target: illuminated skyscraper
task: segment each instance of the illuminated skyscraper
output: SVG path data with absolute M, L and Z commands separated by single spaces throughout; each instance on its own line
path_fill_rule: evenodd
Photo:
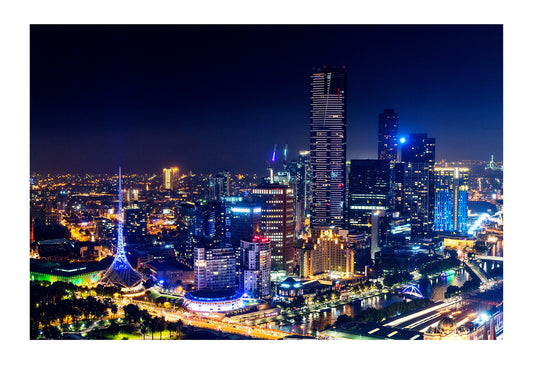
M 224 248 L 216 249 L 200 248 L 194 247 L 194 286 L 196 291 L 207 289 L 213 290 L 222 289 L 235 289 L 236 285 L 236 275 L 235 254 L 232 248 Z
M 344 209 L 346 177 L 346 72 L 344 68 L 324 68 L 314 69 L 311 78 L 311 108 L 310 131 L 310 162 L 312 173 L 312 179 L 311 188 L 312 192 L 311 223 L 312 228 L 333 226 L 338 227 L 344 227 Z
M 175 190 L 178 188 L 179 174 L 179 169 L 176 167 L 173 167 L 169 168 L 164 168 L 163 171 L 163 188 L 167 190 Z
M 435 153 L 435 138 L 428 138 L 426 134 L 410 134 L 408 139 L 402 145 L 401 150 L 401 154 L 404 170 L 402 193 L 403 197 L 403 214 L 411 217 L 411 228 L 413 236 L 424 236 L 431 232 L 433 228 L 435 196 L 434 195 L 434 175 Z
M 270 273 L 271 269 L 270 246 L 270 242 L 267 238 L 256 236 L 249 241 L 242 240 L 239 247 L 242 251 L 243 269 L 243 289 L 245 293 L 252 297 L 261 298 L 270 295 Z
M 383 113 L 379 114 L 378 131 L 378 159 L 392 161 L 397 160 L 398 140 L 397 141 L 398 127 L 398 114 L 392 109 L 385 109 Z
M 252 189 L 252 196 L 255 202 L 261 206 L 262 219 L 261 232 L 262 236 L 267 237 L 271 242 L 271 266 L 273 271 L 285 270 L 290 274 L 297 263 L 294 257 L 294 251 L 293 247 L 294 241 L 293 191 L 293 189 L 284 185 L 268 184 L 263 184 Z
M 434 230 L 439 231 L 467 233 L 467 219 L 468 213 L 467 209 L 468 195 L 468 178 L 469 168 L 435 168 L 435 201 Z

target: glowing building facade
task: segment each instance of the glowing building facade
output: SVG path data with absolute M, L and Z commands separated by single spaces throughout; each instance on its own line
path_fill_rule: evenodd
M 311 189 L 312 193 L 311 218 L 311 228 L 322 227 L 344 227 L 344 220 L 346 172 L 346 72 L 344 68 L 324 68 L 314 69 L 311 78 L 311 104 L 310 127 L 310 162 L 312 173 Z
M 169 168 L 163 168 L 163 188 L 167 190 L 177 190 L 178 186 L 179 178 L 179 169 L 176 167 L 171 167 Z
M 321 229 L 318 237 L 309 240 L 313 246 L 305 248 L 302 260 L 303 261 L 302 272 L 304 277 L 308 277 L 320 275 L 327 275 L 331 277 L 340 278 L 351 277 L 354 273 L 354 252 L 350 247 L 348 239 L 348 231 L 337 229 Z
M 209 249 L 205 248 L 200 248 L 194 247 L 194 287 L 195 291 L 206 290 L 236 289 L 236 268 L 235 253 L 232 248 Z
M 271 269 L 270 250 L 270 241 L 266 237 L 255 236 L 249 241 L 241 241 L 240 246 L 243 263 L 243 289 L 246 294 L 251 297 L 260 298 L 265 297 L 270 295 L 270 273 Z
M 272 184 L 260 185 L 252 189 L 252 195 L 256 203 L 260 204 L 262 212 L 262 216 L 261 235 L 268 238 L 271 242 L 271 267 L 273 271 L 285 270 L 290 274 L 297 263 L 295 259 L 293 246 L 294 242 L 294 224 L 293 189 L 287 186 Z
M 467 208 L 468 198 L 468 184 L 469 168 L 435 168 L 435 201 L 434 224 L 434 230 L 437 231 L 467 233 L 467 224 L 468 212 Z

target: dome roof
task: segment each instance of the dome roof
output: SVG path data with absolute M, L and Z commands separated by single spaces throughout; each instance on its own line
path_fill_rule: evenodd
M 457 324 L 453 318 L 449 317 L 444 317 L 439 323 L 438 328 L 443 331 L 447 332 L 451 332 L 456 330 L 457 328 Z

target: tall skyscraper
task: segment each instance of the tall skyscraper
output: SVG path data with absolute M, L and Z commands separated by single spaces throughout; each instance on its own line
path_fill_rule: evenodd
M 267 238 L 256 236 L 249 241 L 241 240 L 240 247 L 243 257 L 243 291 L 250 296 L 258 298 L 269 296 L 270 292 L 270 272 L 271 268 L 270 247 L 270 242 Z
M 467 219 L 468 213 L 467 209 L 468 195 L 468 178 L 469 168 L 435 168 L 435 203 L 434 226 L 434 231 L 456 232 L 463 233 L 467 233 Z
M 350 160 L 350 166 L 348 196 L 348 223 L 349 229 L 360 229 L 369 232 L 371 224 L 371 217 L 373 212 L 377 210 L 382 211 L 386 211 L 390 209 L 390 204 L 391 200 L 390 195 L 390 182 L 391 184 L 389 160 L 369 160 Z
M 293 194 L 293 189 L 287 186 L 272 184 L 263 184 L 252 189 L 252 196 L 255 202 L 261 205 L 262 217 L 261 234 L 266 237 L 271 241 L 271 267 L 273 271 L 285 270 L 289 273 L 292 273 L 292 269 L 296 266 L 297 262 L 294 257 L 294 251 L 293 247 L 294 241 Z
M 393 161 L 397 160 L 398 144 L 398 123 L 399 117 L 397 113 L 395 113 L 393 109 L 385 109 L 383 113 L 379 114 L 378 131 L 378 160 L 384 160 Z
M 401 156 L 404 168 L 403 194 L 403 214 L 411 217 L 411 230 L 413 236 L 424 236 L 429 234 L 433 230 L 434 210 L 435 201 L 434 190 L 435 139 L 436 138 L 430 138 L 425 134 L 410 134 L 406 142 L 402 144 L 401 151 Z
M 312 195 L 311 228 L 326 227 L 344 227 L 344 218 L 346 175 L 346 85 L 347 81 L 345 68 L 324 68 L 314 69 L 311 79 L 310 153 L 310 161 L 312 172 Z
M 311 170 L 309 160 L 309 151 L 300 151 L 299 156 L 297 160 L 288 162 L 284 168 L 290 173 L 290 185 L 294 191 L 294 206 L 295 228 L 295 234 L 300 235 L 304 230 L 304 222 L 310 212 L 311 196 L 311 190 L 310 186 L 311 182 Z
M 167 190 L 175 190 L 178 188 L 179 174 L 179 169 L 176 167 L 172 167 L 170 168 L 163 168 L 163 188 Z

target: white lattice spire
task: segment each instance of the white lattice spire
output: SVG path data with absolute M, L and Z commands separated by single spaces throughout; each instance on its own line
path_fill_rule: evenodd
M 114 261 L 102 277 L 102 281 L 106 282 L 107 281 L 126 288 L 130 288 L 138 284 L 145 279 L 143 276 L 132 268 L 127 258 L 124 247 L 123 226 L 122 196 L 121 179 L 121 169 L 119 166 L 118 187 L 119 196 L 118 201 L 118 218 L 117 241 L 117 250 Z

